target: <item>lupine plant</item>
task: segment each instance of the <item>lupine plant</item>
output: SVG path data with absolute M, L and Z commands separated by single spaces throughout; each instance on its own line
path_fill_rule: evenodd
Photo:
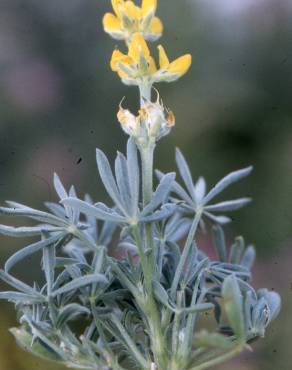
M 15 227 L 0 225 L 1 234 L 17 237 L 35 237 L 39 240 L 21 249 L 9 258 L 0 272 L 1 279 L 13 289 L 0 293 L 0 298 L 15 303 L 19 327 L 10 329 L 20 346 L 35 355 L 58 362 L 75 369 L 110 370 L 138 369 L 143 370 L 202 370 L 221 364 L 248 348 L 254 340 L 264 336 L 266 328 L 280 311 L 280 299 L 277 293 L 262 289 L 256 292 L 251 285 L 251 270 L 255 257 L 254 246 L 246 246 L 243 237 L 236 237 L 231 247 L 227 246 L 223 227 L 232 220 L 225 215 L 250 203 L 249 197 L 217 202 L 216 197 L 229 187 L 250 174 L 252 167 L 230 173 L 208 191 L 203 176 L 194 181 L 184 155 L 177 149 L 176 154 L 177 173 L 153 172 L 154 151 L 159 140 L 170 132 L 175 123 L 175 115 L 165 108 L 153 84 L 160 82 L 172 82 L 184 75 L 192 64 L 189 54 L 170 62 L 163 47 L 159 44 L 159 68 L 151 55 L 147 41 L 156 41 L 163 32 L 162 22 L 155 16 L 157 5 L 155 0 L 143 0 L 140 7 L 132 1 L 112 0 L 114 14 L 108 12 L 104 17 L 104 30 L 114 38 L 125 42 L 126 53 L 116 49 L 113 53 L 110 65 L 124 84 L 138 86 L 140 109 L 136 115 L 120 105 L 117 117 L 122 128 L 129 137 L 125 155 L 118 152 L 113 170 L 102 150 L 95 151 L 99 175 L 111 200 L 110 204 L 92 201 L 88 195 L 79 200 L 73 186 L 67 191 L 58 176 L 54 175 L 54 186 L 59 199 L 56 203 L 45 203 L 46 210 L 37 210 L 16 202 L 7 201 L 7 206 L 0 208 L 0 215 L 27 217 L 37 222 L 35 226 Z M 44 276 L 43 281 L 29 285 L 13 276 L 12 270 L 17 270 L 17 264 L 36 253 L 42 254 L 40 265 Z M 217 260 L 210 258 L 198 247 L 199 237 L 211 229 Z

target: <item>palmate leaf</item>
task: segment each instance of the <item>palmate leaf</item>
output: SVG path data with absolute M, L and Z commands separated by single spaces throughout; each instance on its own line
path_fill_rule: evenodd
M 55 245 L 53 244 L 47 244 L 43 249 L 43 261 L 42 259 L 43 265 L 43 271 L 44 269 L 47 285 L 47 292 L 49 296 L 51 293 L 55 278 L 55 268 L 56 254 Z
M 253 246 L 249 246 L 244 253 L 240 263 L 243 267 L 244 266 L 250 270 L 254 263 L 256 256 L 256 252 L 254 247 Z
M 202 259 L 196 258 L 195 253 L 193 253 L 193 255 L 189 260 L 186 268 L 184 272 L 182 277 L 181 284 L 189 285 L 193 285 L 193 282 L 197 280 L 200 276 L 202 272 L 210 267 L 210 261 L 208 257 L 206 257 Z
M 36 236 L 40 235 L 45 232 L 49 232 L 49 233 L 61 231 L 64 229 L 60 227 L 55 227 L 48 225 L 44 225 L 29 227 L 13 227 L 4 225 L 0 225 L 0 233 L 4 235 L 15 237 L 27 237 Z
M 241 258 L 244 251 L 245 247 L 244 239 L 241 237 L 237 237 L 235 240 L 234 244 L 231 246 L 230 257 L 229 256 L 230 263 L 235 264 L 240 264 Z
M 194 201 L 196 201 L 196 197 L 195 192 L 194 185 L 190 169 L 184 157 L 179 149 L 176 149 L 176 161 L 178 169 L 182 178 L 191 197 Z
M 202 199 L 205 197 L 206 193 L 206 182 L 204 178 L 200 176 L 195 185 L 195 196 L 198 203 L 200 204 L 202 203 Z
M 56 257 L 55 262 L 55 269 L 62 268 L 69 265 L 73 265 L 79 262 L 78 259 L 65 257 Z
M 125 223 L 125 218 L 117 213 L 113 210 L 107 207 L 103 204 L 102 203 L 98 203 L 94 205 L 88 204 L 87 202 L 74 198 L 69 198 L 71 197 L 68 198 L 63 200 L 62 203 L 65 204 L 69 205 L 76 208 L 81 212 L 100 220 L 101 220 L 118 223 Z
M 154 193 L 152 198 L 148 205 L 144 208 L 141 214 L 142 216 L 147 215 L 153 212 L 158 207 L 166 201 L 171 189 L 173 182 L 175 178 L 175 173 L 168 173 L 162 177 L 158 186 L 155 192 Z
M 183 217 L 177 210 L 173 215 L 173 216 L 166 221 L 163 226 L 163 229 L 159 232 L 162 232 L 164 240 L 167 241 L 176 242 L 180 240 L 184 237 L 185 237 L 189 230 L 191 226 L 192 221 L 188 218 L 187 217 Z
M 97 219 L 120 224 L 130 224 L 141 222 L 147 223 L 161 220 L 168 217 L 173 213 L 174 205 L 170 204 L 165 204 L 172 186 L 175 177 L 174 173 L 166 174 L 161 180 L 152 198 L 145 208 L 140 211 L 139 204 L 139 197 L 140 193 L 139 184 L 139 170 L 136 144 L 130 139 L 127 146 L 127 159 L 119 152 L 115 162 L 115 178 L 109 163 L 103 151 L 97 150 L 97 164 L 102 181 L 109 195 L 115 204 L 115 208 L 110 208 L 101 203 L 93 204 L 70 197 L 63 199 L 61 203 L 67 206 L 73 207 L 79 211 Z
M 235 171 L 231 173 L 226 176 L 215 185 L 205 197 L 203 200 L 203 205 L 205 205 L 211 200 L 228 187 L 234 183 L 235 183 L 246 177 L 252 172 L 253 168 L 254 167 L 250 166 L 241 170 Z
M 127 208 L 127 206 L 131 201 L 131 197 L 129 179 L 128 172 L 127 161 L 124 155 L 123 154 L 118 152 L 117 155 L 115 162 L 115 176 L 119 193 L 121 197 L 121 201 L 123 205 L 123 208 Z
M 172 301 L 171 300 L 168 294 L 162 285 L 155 281 L 153 284 L 155 298 L 167 308 L 173 312 L 176 313 L 178 312 L 186 314 L 190 314 L 205 311 L 212 310 L 215 306 L 211 303 L 199 303 L 192 306 L 184 307 L 176 307 Z
M 96 238 L 97 240 L 97 244 L 100 245 L 105 246 L 109 246 L 114 236 L 114 234 L 117 228 L 117 224 L 112 222 L 104 222 L 101 227 L 99 224 L 98 233 L 98 234 Z
M 9 285 L 10 285 L 16 289 L 22 291 L 20 292 L 31 294 L 35 294 L 39 295 L 37 291 L 31 287 L 17 279 L 13 277 L 13 276 L 2 270 L 0 270 L 0 278 Z
M 205 207 L 205 210 L 209 212 L 228 212 L 237 210 L 252 202 L 251 198 L 239 198 L 241 199 L 232 200 L 219 203 L 218 203 L 214 205 L 209 205 Z
M 122 211 L 126 212 L 116 183 L 113 175 L 111 169 L 110 165 L 107 158 L 103 152 L 97 148 L 96 153 L 96 157 L 99 173 L 106 190 L 114 202 Z
M 46 212 L 36 210 L 28 207 L 18 208 L 10 208 L 0 207 L 0 214 L 10 216 L 24 216 L 39 221 L 43 223 L 47 223 L 53 225 L 61 227 L 68 227 L 69 223 L 64 220 L 60 219 L 60 218 Z
M 46 299 L 46 297 L 35 289 L 33 288 L 4 271 L 0 269 L 0 279 L 4 281 L 6 283 L 19 291 L 23 294 L 22 296 L 18 295 L 19 299 L 23 298 L 28 299 L 26 298 L 31 297 L 31 300 L 35 302 L 44 302 Z M 11 293 L 15 293 L 13 292 L 3 292 L 2 299 L 9 299 L 9 297 L 12 297 Z M 14 298 L 18 297 L 14 294 Z
M 56 328 L 60 329 L 70 321 L 75 320 L 79 317 L 85 315 L 89 315 L 91 311 L 87 308 L 75 303 L 71 304 L 67 305 L 61 309 L 58 313 L 58 316 L 56 322 Z
M 77 208 L 73 208 L 68 205 L 63 205 L 51 203 L 46 203 L 47 206 L 53 214 L 46 212 L 35 210 L 20 203 L 8 201 L 7 203 L 12 208 L 1 208 L 0 212 L 11 215 L 22 215 L 43 222 L 39 225 L 34 227 L 26 227 L 14 228 L 2 225 L 0 225 L 0 233 L 18 236 L 22 235 L 27 236 L 41 235 L 45 234 L 51 237 L 59 234 L 61 242 L 63 237 L 63 244 L 68 244 L 74 237 L 76 244 L 78 240 L 80 245 L 85 249 L 96 250 L 97 248 L 96 239 L 93 238 L 88 230 L 92 225 L 79 221 L 80 213 Z M 42 249 L 42 241 L 41 244 L 33 245 L 29 246 L 18 252 L 8 260 L 7 268 L 11 268 L 14 263 L 18 262 L 18 260 Z M 54 185 L 59 198 L 68 197 L 68 196 L 76 200 L 76 191 L 72 185 L 68 192 L 66 191 L 59 177 L 55 173 L 54 178 Z M 96 229 L 96 222 L 94 226 Z
M 32 294 L 28 294 L 19 292 L 11 291 L 6 291 L 4 292 L 0 292 L 0 299 L 6 300 L 10 302 L 12 302 L 16 304 L 31 305 L 39 303 L 42 303 L 46 302 L 46 297 L 38 295 Z
M 14 336 L 17 343 L 22 349 L 36 356 L 46 360 L 57 361 L 58 361 L 62 358 L 59 354 L 52 350 L 41 342 L 33 340 L 34 339 L 33 335 L 23 328 L 21 327 L 19 328 L 14 328 L 10 329 L 10 331 L 13 335 Z
M 138 161 L 138 156 L 136 144 L 135 145 L 134 139 L 130 138 L 128 141 L 127 146 L 127 166 L 129 179 L 128 181 L 130 185 L 131 193 L 131 208 L 132 214 L 136 214 L 135 213 L 137 209 L 137 205 L 139 202 L 140 180 L 140 175 Z
M 60 199 L 63 199 L 68 197 L 68 194 L 63 185 L 59 177 L 55 172 L 54 175 L 54 187 Z
M 224 269 L 230 269 L 234 271 L 234 273 L 238 274 L 237 277 L 240 277 L 240 274 L 244 274 L 242 276 L 249 274 L 254 262 L 256 254 L 254 247 L 252 246 L 245 247 L 245 242 L 243 238 L 239 237 L 235 238 L 235 241 L 231 247 L 229 254 L 229 256 L 223 229 L 220 225 L 216 225 L 212 228 L 214 244 L 217 252 L 219 261 L 223 263 L 217 267 L 217 271 Z
M 196 206 L 196 204 L 193 200 L 178 182 L 174 181 L 172 185 L 172 191 L 179 196 L 181 200 L 183 200 L 188 204 L 192 204 L 193 208 L 197 207 Z M 156 170 L 155 173 L 158 179 L 160 180 L 166 175 L 162 172 L 158 170 Z
M 253 167 L 248 167 L 238 171 L 233 172 L 226 176 L 213 187 L 206 196 L 206 185 L 205 181 L 201 176 L 195 185 L 193 181 L 190 170 L 184 157 L 178 149 L 176 155 L 176 161 L 178 169 L 184 183 L 186 190 L 174 180 L 172 187 L 172 192 L 181 199 L 172 199 L 175 203 L 179 204 L 183 212 L 187 212 L 189 214 L 193 214 L 201 211 L 203 215 L 216 224 L 223 225 L 231 221 L 232 220 L 224 215 L 215 215 L 212 213 L 223 212 L 228 212 L 237 210 L 250 203 L 250 198 L 242 198 L 209 205 L 209 202 L 232 184 L 237 182 L 251 173 Z M 160 180 L 164 175 L 161 171 L 155 171 Z M 200 226 L 203 227 L 203 220 L 200 221 Z
M 43 343 L 44 343 L 47 348 L 52 353 L 57 355 L 60 359 L 65 360 L 67 359 L 67 354 L 63 351 L 62 350 L 59 345 L 52 340 L 47 334 L 45 330 L 38 324 L 32 321 L 30 316 L 26 315 L 26 314 L 22 316 L 22 321 L 27 323 L 29 326 L 32 333 L 33 338 L 34 342 L 37 338 L 38 339 Z
M 219 259 L 222 262 L 226 262 L 227 260 L 227 251 L 225 237 L 223 230 L 219 225 L 217 225 L 213 227 L 213 233 L 214 243 L 216 247 Z
M 249 270 L 245 267 L 240 265 L 233 265 L 228 263 L 218 262 L 211 262 L 209 266 L 208 272 L 208 276 L 212 279 L 214 278 L 221 283 L 218 284 L 220 285 L 228 276 L 233 274 L 238 279 L 238 283 L 239 285 L 243 282 L 250 282 L 251 278 L 251 274 Z
M 177 207 L 177 205 L 171 203 L 167 203 L 161 206 L 161 208 L 157 210 L 152 213 L 152 209 L 160 205 L 163 201 L 166 196 L 167 198 L 167 193 L 163 195 L 163 196 L 158 203 L 157 194 L 153 193 L 155 198 L 152 203 L 150 202 L 141 213 L 139 212 L 132 218 L 126 215 L 122 215 L 118 213 L 113 209 L 107 207 L 102 203 L 98 203 L 94 205 L 88 204 L 87 202 L 74 198 L 68 198 L 63 200 L 62 203 L 77 208 L 81 212 L 98 219 L 110 222 L 121 224 L 132 224 L 133 220 L 137 222 L 150 223 L 168 218 L 172 215 Z M 167 191 L 166 181 L 163 185 L 163 189 Z M 167 181 L 172 180 L 172 176 L 166 178 Z M 158 194 L 161 198 L 162 194 L 161 191 L 161 187 Z
M 71 207 L 66 205 L 63 207 L 58 204 L 46 203 L 47 207 L 54 213 L 58 216 L 62 218 L 68 219 L 70 223 L 77 226 L 79 222 L 80 213 L 75 209 Z M 57 174 L 55 172 L 54 177 L 54 187 L 58 196 L 60 200 L 67 198 L 69 196 L 73 198 L 77 198 L 76 190 L 75 189 L 73 185 L 70 187 L 69 192 L 67 192 L 61 181 L 61 180 Z
M 205 217 L 214 223 L 219 225 L 222 226 L 223 226 L 230 223 L 232 221 L 230 217 L 225 216 L 221 215 L 222 216 L 216 216 L 206 211 L 203 212 L 203 213 Z
M 173 215 L 174 211 L 178 208 L 177 207 L 175 204 L 167 203 L 169 204 L 164 204 L 161 208 L 148 216 L 142 216 L 141 214 L 140 222 L 149 223 L 160 221 L 164 219 L 168 218 Z
M 202 331 L 195 335 L 195 341 L 197 346 L 203 348 L 211 348 L 227 350 L 227 349 L 231 349 L 234 345 L 231 340 L 224 336 L 220 334 L 216 333 L 210 333 L 205 330 L 202 330 Z
M 52 296 L 55 297 L 59 295 L 64 294 L 71 291 L 76 291 L 81 288 L 91 284 L 96 283 L 107 284 L 108 280 L 104 275 L 100 274 L 94 274 L 90 275 L 79 277 L 75 279 L 61 287 L 57 289 L 52 292 Z
M 46 247 L 55 243 L 59 240 L 64 236 L 64 233 L 59 233 L 59 234 L 52 236 L 48 238 L 35 243 L 23 248 L 17 252 L 8 259 L 5 264 L 5 271 L 10 271 L 15 264 L 37 252 L 44 249 Z

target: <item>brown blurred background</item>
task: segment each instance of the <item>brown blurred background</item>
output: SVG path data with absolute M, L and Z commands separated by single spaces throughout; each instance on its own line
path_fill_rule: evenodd
M 192 52 L 194 63 L 188 75 L 175 84 L 158 86 L 165 104 L 176 113 L 177 125 L 170 136 L 162 140 L 157 150 L 156 166 L 164 170 L 171 170 L 174 166 L 174 147 L 179 146 L 188 158 L 195 178 L 203 173 L 210 185 L 229 171 L 251 164 L 255 166 L 254 174 L 228 192 L 229 196 L 253 196 L 254 204 L 234 215 L 234 224 L 227 229 L 230 235 L 243 234 L 248 242 L 256 243 L 258 258 L 255 270 L 255 286 L 279 290 L 283 299 L 283 308 L 281 316 L 268 331 L 267 338 L 254 345 L 254 353 L 246 353 L 238 360 L 222 369 L 255 370 L 291 370 L 292 317 L 288 314 L 292 308 L 291 292 L 292 274 L 292 20 L 292 0 L 159 0 L 159 13 L 165 24 L 165 33 L 162 41 L 172 59 L 186 52 Z M 118 104 L 123 96 L 127 96 L 127 105 L 133 109 L 138 105 L 136 89 L 123 86 L 109 68 L 110 55 L 117 42 L 103 33 L 101 20 L 105 11 L 110 9 L 110 0 L 0 0 L 0 201 L 11 199 L 40 208 L 43 200 L 56 200 L 52 185 L 52 175 L 55 170 L 67 185 L 74 183 L 81 195 L 88 191 L 96 200 L 104 199 L 105 195 L 96 173 L 95 148 L 100 147 L 113 159 L 116 150 L 123 150 L 126 139 L 119 128 L 115 117 Z M 56 370 L 61 368 L 34 358 L 17 348 L 7 329 L 16 324 L 12 305 L 1 303 L 0 310 L 1 325 L 0 370 L 34 370 L 38 368 Z M 23 245 L 23 241 L 1 237 L 1 266 L 7 257 Z M 30 280 L 39 278 L 38 259 L 31 259 L 29 267 L 23 264 L 21 274 Z

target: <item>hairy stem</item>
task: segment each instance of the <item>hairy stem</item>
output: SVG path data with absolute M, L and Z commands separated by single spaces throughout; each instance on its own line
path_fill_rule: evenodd
M 155 143 L 149 142 L 148 144 L 144 146 L 139 148 L 141 157 L 142 169 L 142 185 L 143 201 L 143 205 L 146 206 L 150 201 L 152 197 L 153 189 L 153 167 L 154 155 Z
M 133 234 L 138 250 L 141 265 L 145 281 L 146 289 L 147 293 L 151 295 L 152 289 L 152 273 L 151 266 L 148 262 L 146 257 L 143 243 L 141 238 L 140 231 L 138 226 L 134 226 L 132 229 Z
M 139 85 L 140 99 L 141 105 L 143 104 L 143 100 L 146 100 L 151 101 L 151 94 L 152 84 L 146 83 L 142 83 Z
M 165 341 L 161 325 L 161 317 L 154 297 L 152 283 L 153 277 L 155 273 L 155 257 L 153 239 L 153 228 L 151 224 L 146 224 L 144 237 L 145 237 L 145 243 L 142 242 L 141 229 L 136 227 L 134 231 L 134 236 L 136 240 L 141 260 L 145 281 L 146 300 L 145 301 L 143 307 L 148 320 L 150 332 L 151 344 L 154 360 L 153 367 L 160 370 L 168 370 L 168 360 Z M 155 145 L 155 141 L 152 141 L 149 137 L 149 140 L 137 146 L 140 153 L 142 169 L 142 187 L 143 205 L 144 207 L 151 201 L 153 193 L 153 166 Z M 139 86 L 141 107 L 143 106 L 145 100 L 151 101 L 151 85 L 147 84 L 142 84 Z
M 133 235 L 135 239 L 140 257 L 142 269 L 143 271 L 145 284 L 146 296 L 144 300 L 142 300 L 142 307 L 147 317 L 149 323 L 151 343 L 155 361 L 158 366 L 159 370 L 166 370 L 168 358 L 166 356 L 165 340 L 162 332 L 159 312 L 153 295 L 152 284 L 152 268 L 151 264 L 147 261 L 145 257 L 144 250 L 139 228 L 137 226 L 133 228 Z

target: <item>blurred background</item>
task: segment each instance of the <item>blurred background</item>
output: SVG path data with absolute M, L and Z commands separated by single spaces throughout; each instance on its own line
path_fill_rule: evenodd
M 292 0 L 160 0 L 158 12 L 165 24 L 164 43 L 171 59 L 190 51 L 193 56 L 193 65 L 188 75 L 174 84 L 160 85 L 159 89 L 165 104 L 176 113 L 177 124 L 171 135 L 160 142 L 156 157 L 156 166 L 163 170 L 172 170 L 174 166 L 174 147 L 179 145 L 188 159 L 195 178 L 204 174 L 209 186 L 228 172 L 251 164 L 255 166 L 253 175 L 227 192 L 229 197 L 252 196 L 255 203 L 238 213 L 234 213 L 234 223 L 227 228 L 230 237 L 240 234 L 257 247 L 258 257 L 254 275 L 254 286 L 278 290 L 283 297 L 283 309 L 280 318 L 269 328 L 266 339 L 256 344 L 252 353 L 246 353 L 223 369 L 254 370 L 290 370 L 291 366 L 292 317 L 289 313 L 292 309 L 292 54 Z M 126 138 L 117 125 L 116 113 L 121 97 L 126 96 L 126 105 L 133 109 L 137 108 L 137 90 L 122 85 L 108 67 L 111 53 L 117 42 L 105 35 L 102 29 L 102 15 L 110 9 L 110 0 L 0 0 L 0 202 L 10 199 L 36 207 L 42 207 L 42 200 L 56 200 L 52 185 L 52 175 L 55 170 L 67 186 L 74 183 L 81 195 L 88 191 L 96 201 L 106 198 L 96 172 L 95 147 L 102 148 L 113 160 L 116 150 L 124 151 Z M 41 367 L 47 370 L 62 370 L 57 366 L 34 358 L 18 349 L 7 329 L 16 324 L 13 306 L 0 303 L 0 370 L 34 370 Z M 2 266 L 5 259 L 23 245 L 23 241 L 1 237 L 0 261 Z M 38 260 L 30 259 L 30 266 L 24 265 L 22 273 L 31 279 L 39 276 Z

